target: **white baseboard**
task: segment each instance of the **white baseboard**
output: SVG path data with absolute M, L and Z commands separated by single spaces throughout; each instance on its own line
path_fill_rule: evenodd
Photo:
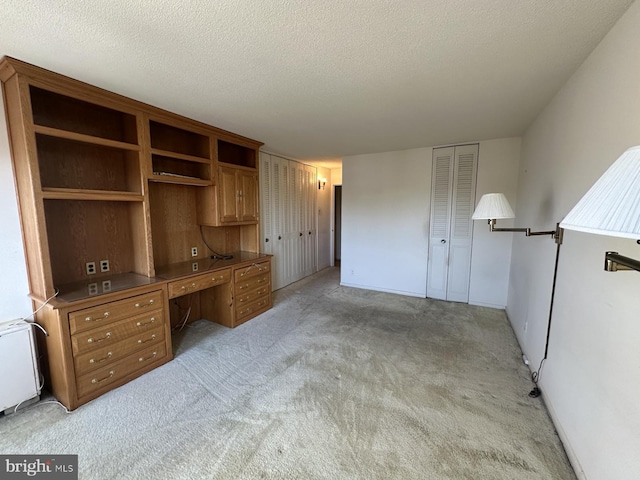
M 403 291 L 401 290 L 387 289 L 373 286 L 341 282 L 340 285 L 343 286 L 362 289 L 382 292 L 402 295 L 420 298 L 426 298 L 426 293 L 416 292 Z
M 545 395 L 543 386 L 541 384 L 542 397 L 541 397 L 550 416 L 556 430 L 562 443 L 570 463 L 576 475 L 579 480 L 588 480 L 586 475 L 575 453 L 567 436 L 562 427 L 552 403 L 549 398 Z
M 504 310 L 505 310 L 506 306 L 506 305 L 491 304 L 491 303 L 480 302 L 469 300 L 470 305 L 486 307 L 495 309 Z

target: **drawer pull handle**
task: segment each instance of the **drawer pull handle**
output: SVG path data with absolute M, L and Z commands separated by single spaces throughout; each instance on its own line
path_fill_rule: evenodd
M 93 337 L 88 338 L 87 342 L 90 343 L 100 343 L 104 341 L 109 339 L 111 336 L 111 332 L 107 332 L 104 337 L 98 339 L 94 339 Z
M 108 352 L 106 356 L 102 358 L 97 360 L 93 358 L 88 362 L 91 364 L 97 364 L 102 363 L 105 361 L 106 361 L 112 357 L 112 352 Z
M 108 376 L 101 379 L 97 379 L 97 378 L 92 379 L 91 383 L 94 384 L 100 383 L 107 380 L 112 377 L 115 373 L 115 370 L 111 370 L 108 375 Z
M 146 340 L 140 339 L 138 340 L 138 344 L 142 344 L 150 342 L 154 340 L 155 340 L 156 336 L 154 333 L 150 338 Z
M 140 321 L 136 323 L 136 326 L 145 326 L 151 324 L 155 322 L 155 317 L 151 317 L 149 321 L 147 322 L 140 322 Z
M 181 290 L 189 290 L 197 287 L 196 283 L 193 283 L 189 286 L 184 286 L 184 284 L 181 288 Z
M 137 303 L 134 305 L 136 309 L 137 308 L 145 308 L 150 306 L 153 305 L 154 301 L 152 298 L 148 303 L 144 304 Z
M 151 355 L 145 358 L 146 357 L 139 357 L 139 362 L 141 362 L 155 358 L 157 355 L 157 351 L 154 351 Z
M 96 318 L 89 316 L 88 315 L 85 319 L 85 321 L 89 322 L 90 321 L 97 321 L 105 319 L 109 316 L 110 313 L 108 311 L 104 313 L 102 317 L 98 317 Z

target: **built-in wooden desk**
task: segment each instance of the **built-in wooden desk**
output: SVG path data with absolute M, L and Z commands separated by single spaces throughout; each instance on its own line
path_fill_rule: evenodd
M 198 305 L 196 320 L 202 318 L 233 328 L 268 310 L 272 306 L 271 291 L 271 256 L 247 252 L 232 252 L 233 258 L 228 260 L 203 259 L 173 264 L 158 269 L 154 278 L 133 274 L 122 274 L 101 278 L 93 282 L 79 282 L 61 286 L 58 294 L 42 311 L 38 321 L 47 329 L 46 346 L 47 353 L 45 365 L 52 392 L 68 409 L 73 409 L 173 359 L 171 339 L 172 311 L 169 301 L 184 300 Z
M 172 299 L 189 294 L 199 293 L 200 317 L 232 328 L 245 322 L 271 308 L 271 263 L 269 255 L 240 251 L 232 253 L 233 259 L 208 259 L 191 262 L 182 262 L 157 269 L 156 276 L 167 281 L 168 298 Z

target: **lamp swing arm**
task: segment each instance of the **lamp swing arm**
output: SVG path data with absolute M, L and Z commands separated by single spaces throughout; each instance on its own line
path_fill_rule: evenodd
M 553 238 L 556 239 L 557 243 L 561 243 L 562 237 L 562 229 L 557 225 L 555 230 L 549 231 L 533 231 L 529 228 L 499 228 L 495 227 L 496 219 L 489 219 L 488 221 L 490 228 L 490 232 L 523 232 L 527 236 L 544 236 L 549 235 Z
M 640 261 L 629 257 L 618 254 L 618 252 L 611 251 L 607 251 L 605 255 L 605 261 L 604 270 L 610 272 L 614 272 L 622 270 L 631 270 L 640 271 Z

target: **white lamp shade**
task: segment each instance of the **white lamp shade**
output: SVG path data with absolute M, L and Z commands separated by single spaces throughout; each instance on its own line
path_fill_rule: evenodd
M 630 238 L 640 238 L 640 145 L 629 149 L 622 154 L 581 199 L 560 224 L 561 228 L 597 234 Z
M 505 195 L 501 193 L 489 193 L 482 196 L 472 216 L 472 220 L 489 219 L 499 219 L 514 218 L 515 215 Z

